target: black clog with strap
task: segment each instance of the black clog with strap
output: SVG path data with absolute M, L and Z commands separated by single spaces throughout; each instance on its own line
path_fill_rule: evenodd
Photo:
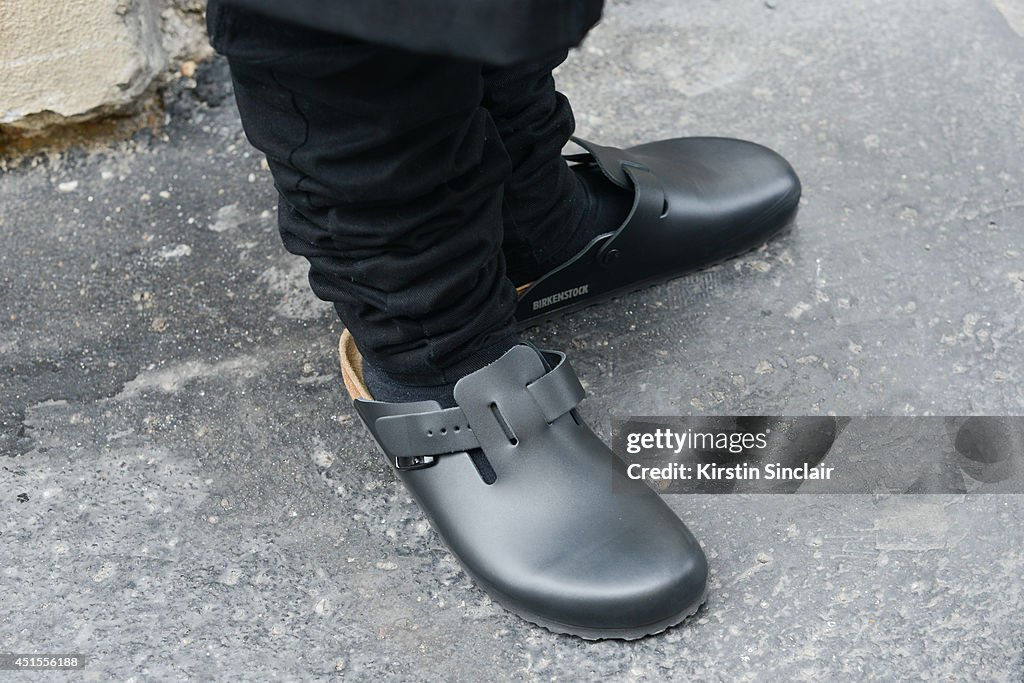
M 343 376 L 357 411 L 389 462 L 465 570 L 497 602 L 523 618 L 557 632 L 592 639 L 633 639 L 660 632 L 694 614 L 704 601 L 708 574 L 707 560 L 698 542 L 667 504 L 641 480 L 631 478 L 625 465 L 586 425 L 576 409 L 585 392 L 564 355 L 519 344 L 491 364 L 457 381 L 454 392 L 457 406 L 442 409 L 437 402 L 389 403 L 373 400 L 361 377 L 361 357 L 347 331 L 340 343 Z
M 633 209 L 618 230 L 598 236 L 577 255 L 532 283 L 518 287 L 517 319 L 522 325 L 575 310 L 614 296 L 702 269 L 754 249 L 782 230 L 796 214 L 801 194 L 801 184 L 791 165 L 776 152 L 751 142 L 725 138 L 698 137 L 664 140 L 623 149 L 602 146 L 573 138 L 587 153 L 567 157 L 570 161 L 595 166 L 613 183 L 634 193 Z

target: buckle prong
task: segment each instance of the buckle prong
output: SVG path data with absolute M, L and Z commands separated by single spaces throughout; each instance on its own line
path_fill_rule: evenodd
M 422 469 L 436 464 L 437 458 L 434 456 L 414 456 L 410 457 L 394 457 L 394 465 L 397 470 L 404 471 L 408 471 Z

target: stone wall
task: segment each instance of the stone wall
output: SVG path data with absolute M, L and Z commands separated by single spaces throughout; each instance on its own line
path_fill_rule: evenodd
M 64 0 L 44 3 L 39 0 L 0 0 L 0 147 L 16 138 L 46 137 L 56 129 L 87 125 L 114 116 L 129 117 L 140 112 L 160 84 L 175 72 L 193 70 L 193 62 L 211 55 L 204 31 L 205 0 Z

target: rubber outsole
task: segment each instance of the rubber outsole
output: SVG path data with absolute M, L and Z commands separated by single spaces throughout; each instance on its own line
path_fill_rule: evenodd
M 558 635 L 569 635 L 593 642 L 605 640 L 613 640 L 632 641 L 660 634 L 669 629 L 681 625 L 688 619 L 696 614 L 707 601 L 708 593 L 706 589 L 698 601 L 682 612 L 668 619 L 650 625 L 627 629 L 592 629 L 568 625 L 541 619 L 510 608 L 499 601 L 495 600 L 502 608 L 524 620 Z

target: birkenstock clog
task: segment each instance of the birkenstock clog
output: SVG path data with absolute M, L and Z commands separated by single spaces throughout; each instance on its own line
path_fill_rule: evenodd
M 705 268 L 755 248 L 782 230 L 796 216 L 802 185 L 790 164 L 774 151 L 754 143 L 734 139 L 705 137 L 669 139 L 620 150 L 573 138 L 587 153 L 566 157 L 571 161 L 596 167 L 613 183 L 635 194 L 632 210 L 619 229 L 596 237 L 574 257 L 533 282 L 518 287 L 517 319 L 523 325 L 575 310 L 627 292 Z
M 564 355 L 519 344 L 491 364 L 459 380 L 454 390 L 457 407 L 442 409 L 437 402 L 389 403 L 374 401 L 361 378 L 361 359 L 347 331 L 341 338 L 342 373 L 358 413 L 389 462 L 467 573 L 498 603 L 522 618 L 556 632 L 592 639 L 637 639 L 680 623 L 704 603 L 708 569 L 706 557 L 693 535 L 658 495 L 643 482 L 628 478 L 624 465 L 586 425 L 575 408 L 585 393 Z

